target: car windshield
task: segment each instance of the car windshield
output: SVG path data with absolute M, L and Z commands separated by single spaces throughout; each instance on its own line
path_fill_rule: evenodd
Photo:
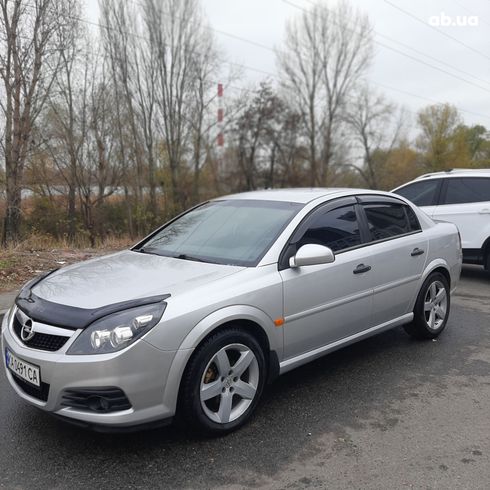
M 198 207 L 181 216 L 157 233 L 139 248 L 134 250 L 190 260 L 232 265 L 255 266 L 292 218 L 304 205 L 296 203 L 254 200 L 224 200 L 209 202 Z

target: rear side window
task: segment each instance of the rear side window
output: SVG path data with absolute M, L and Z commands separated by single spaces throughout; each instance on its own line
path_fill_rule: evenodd
M 407 214 L 407 215 L 409 222 L 411 231 L 420 231 L 421 227 L 418 219 L 415 213 L 411 207 L 407 206 L 403 206 Z
M 455 204 L 490 201 L 490 178 L 447 178 L 447 188 L 443 204 Z
M 395 193 L 400 195 L 406 198 L 418 206 L 429 206 L 437 204 L 437 196 L 439 188 L 440 179 L 431 179 L 410 184 L 395 191 Z
M 348 205 L 318 215 L 314 217 L 308 229 L 298 243 L 298 248 L 303 245 L 308 244 L 319 244 L 329 247 L 335 252 L 356 246 L 361 245 L 361 237 L 355 209 L 354 205 Z
M 373 241 L 389 239 L 419 230 L 420 228 L 417 218 L 413 212 L 409 207 L 402 204 L 386 203 L 374 203 L 363 205 L 372 239 Z M 410 220 L 410 210 L 413 214 Z

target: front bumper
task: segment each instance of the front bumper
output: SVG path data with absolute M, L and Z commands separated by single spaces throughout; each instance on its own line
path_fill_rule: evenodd
M 169 418 L 174 415 L 178 391 L 174 388 L 175 382 L 170 383 L 172 389 L 169 393 L 167 381 L 177 351 L 163 351 L 158 349 L 141 339 L 126 349 L 111 354 L 89 355 L 66 355 L 67 350 L 76 338 L 76 333 L 58 352 L 50 352 L 28 348 L 18 338 L 12 328 L 12 322 L 8 323 L 8 314 L 2 322 L 2 356 L 8 381 L 19 396 L 31 404 L 54 414 L 81 422 L 89 426 L 128 427 Z M 108 387 L 119 387 L 126 395 L 131 405 L 129 409 L 107 413 L 100 413 L 84 409 L 76 409 L 62 405 L 62 396 L 65 389 Z M 41 381 L 48 391 L 46 401 L 40 399 L 27 393 L 14 378 L 14 374 L 5 366 L 5 352 L 7 348 L 17 357 L 40 368 Z

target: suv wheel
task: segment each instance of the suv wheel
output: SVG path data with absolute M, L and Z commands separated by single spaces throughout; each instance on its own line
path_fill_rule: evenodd
M 265 360 L 263 351 L 257 340 L 247 332 L 234 327 L 216 333 L 205 340 L 198 348 L 189 362 L 182 381 L 180 403 L 180 409 L 186 422 L 200 432 L 215 434 L 222 434 L 232 431 L 245 423 L 255 408 L 261 395 L 266 377 Z
M 450 308 L 450 292 L 448 282 L 446 278 L 443 274 L 437 272 L 430 275 L 424 282 L 417 298 L 414 310 L 414 318 L 412 322 L 404 327 L 407 333 L 412 336 L 419 339 L 432 339 L 437 337 L 445 328 L 449 314 Z

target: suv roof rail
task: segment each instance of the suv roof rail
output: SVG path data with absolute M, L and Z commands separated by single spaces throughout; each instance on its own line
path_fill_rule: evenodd
M 490 170 L 490 169 L 480 168 L 450 168 L 452 169 L 448 169 L 440 171 L 424 174 L 418 177 L 418 179 L 422 179 L 438 175 L 446 174 L 456 172 L 456 173 L 461 172 L 489 172 Z

